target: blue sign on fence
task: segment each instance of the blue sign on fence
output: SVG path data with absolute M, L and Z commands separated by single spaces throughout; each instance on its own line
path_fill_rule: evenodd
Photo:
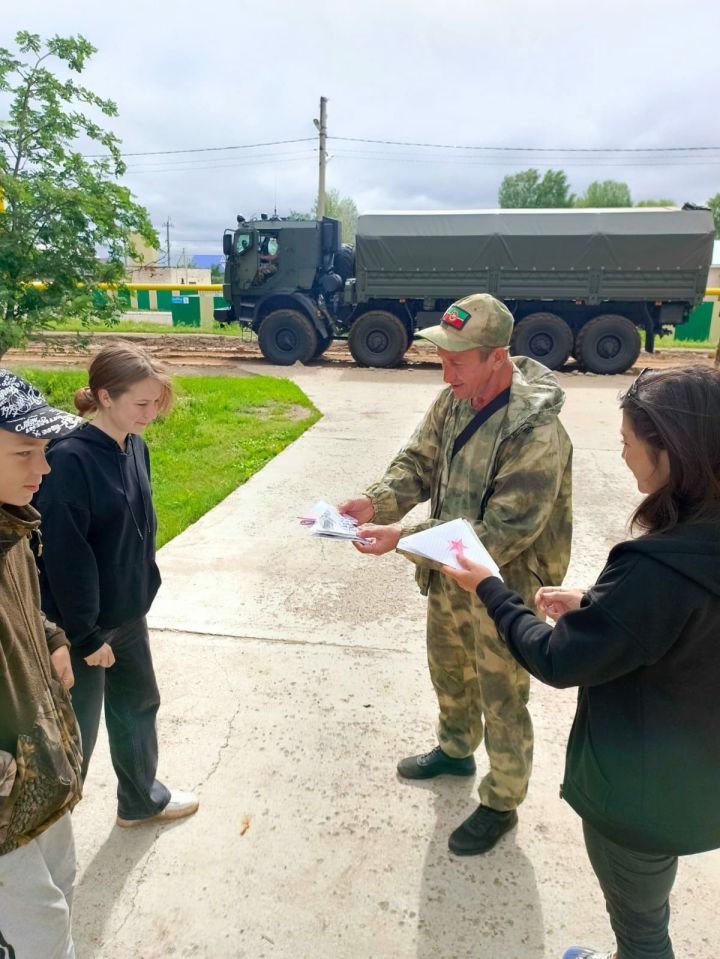
M 180 304 L 187 305 L 189 302 L 189 296 L 172 296 L 171 300 L 172 304 Z

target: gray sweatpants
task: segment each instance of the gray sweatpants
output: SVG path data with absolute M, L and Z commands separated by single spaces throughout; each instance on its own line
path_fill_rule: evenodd
M 70 814 L 68 813 L 31 842 L 0 857 L 0 956 L 14 959 L 75 959 L 75 950 L 71 933 L 71 905 L 76 866 L 74 841 Z

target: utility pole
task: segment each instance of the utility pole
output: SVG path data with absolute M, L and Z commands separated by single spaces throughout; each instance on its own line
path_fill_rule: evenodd
M 171 258 L 170 235 L 170 228 L 173 224 L 172 225 L 169 215 L 167 221 L 163 224 L 166 229 L 166 243 L 167 265 L 169 268 L 171 265 Z
M 326 111 L 327 97 L 320 97 L 320 119 L 314 122 L 319 132 L 319 178 L 317 208 L 317 219 L 321 220 L 325 214 L 325 178 L 327 157 L 326 144 L 327 131 L 326 124 Z

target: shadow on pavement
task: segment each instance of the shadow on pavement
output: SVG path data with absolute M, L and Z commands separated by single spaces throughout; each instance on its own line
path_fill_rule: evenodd
M 114 905 L 120 900 L 122 891 L 139 864 L 148 855 L 153 856 L 152 848 L 158 837 L 158 828 L 146 826 L 129 829 L 113 827 L 106 839 L 84 871 L 75 888 L 73 908 L 73 931 L 79 959 L 94 959 L 127 921 L 132 921 L 134 898 L 125 915 L 113 914 Z M 135 876 L 139 891 L 142 886 L 142 877 Z M 109 935 L 106 928 L 111 922 L 113 927 Z M 169 824 L 161 828 L 165 831 L 173 826 Z
M 418 902 L 417 959 L 541 959 L 544 955 L 544 933 L 542 912 L 534 868 L 518 843 L 518 829 L 514 830 L 500 840 L 496 848 L 486 854 L 472 857 L 455 857 L 448 851 L 448 835 L 476 808 L 477 798 L 474 780 L 457 783 L 440 780 L 434 784 L 436 821 L 425 859 Z

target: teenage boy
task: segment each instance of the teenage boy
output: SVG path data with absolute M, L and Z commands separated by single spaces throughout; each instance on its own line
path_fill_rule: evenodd
M 5 959 L 73 959 L 75 952 L 71 932 L 71 905 L 76 863 L 70 812 L 81 796 L 81 762 L 80 739 L 68 693 L 74 683 L 66 634 L 42 615 L 36 567 L 30 547 L 31 538 L 39 535 L 40 516 L 30 503 L 49 467 L 44 454 L 49 440 L 72 431 L 80 422 L 79 418 L 54 408 L 26 380 L 5 369 L 0 369 L 0 955 Z

